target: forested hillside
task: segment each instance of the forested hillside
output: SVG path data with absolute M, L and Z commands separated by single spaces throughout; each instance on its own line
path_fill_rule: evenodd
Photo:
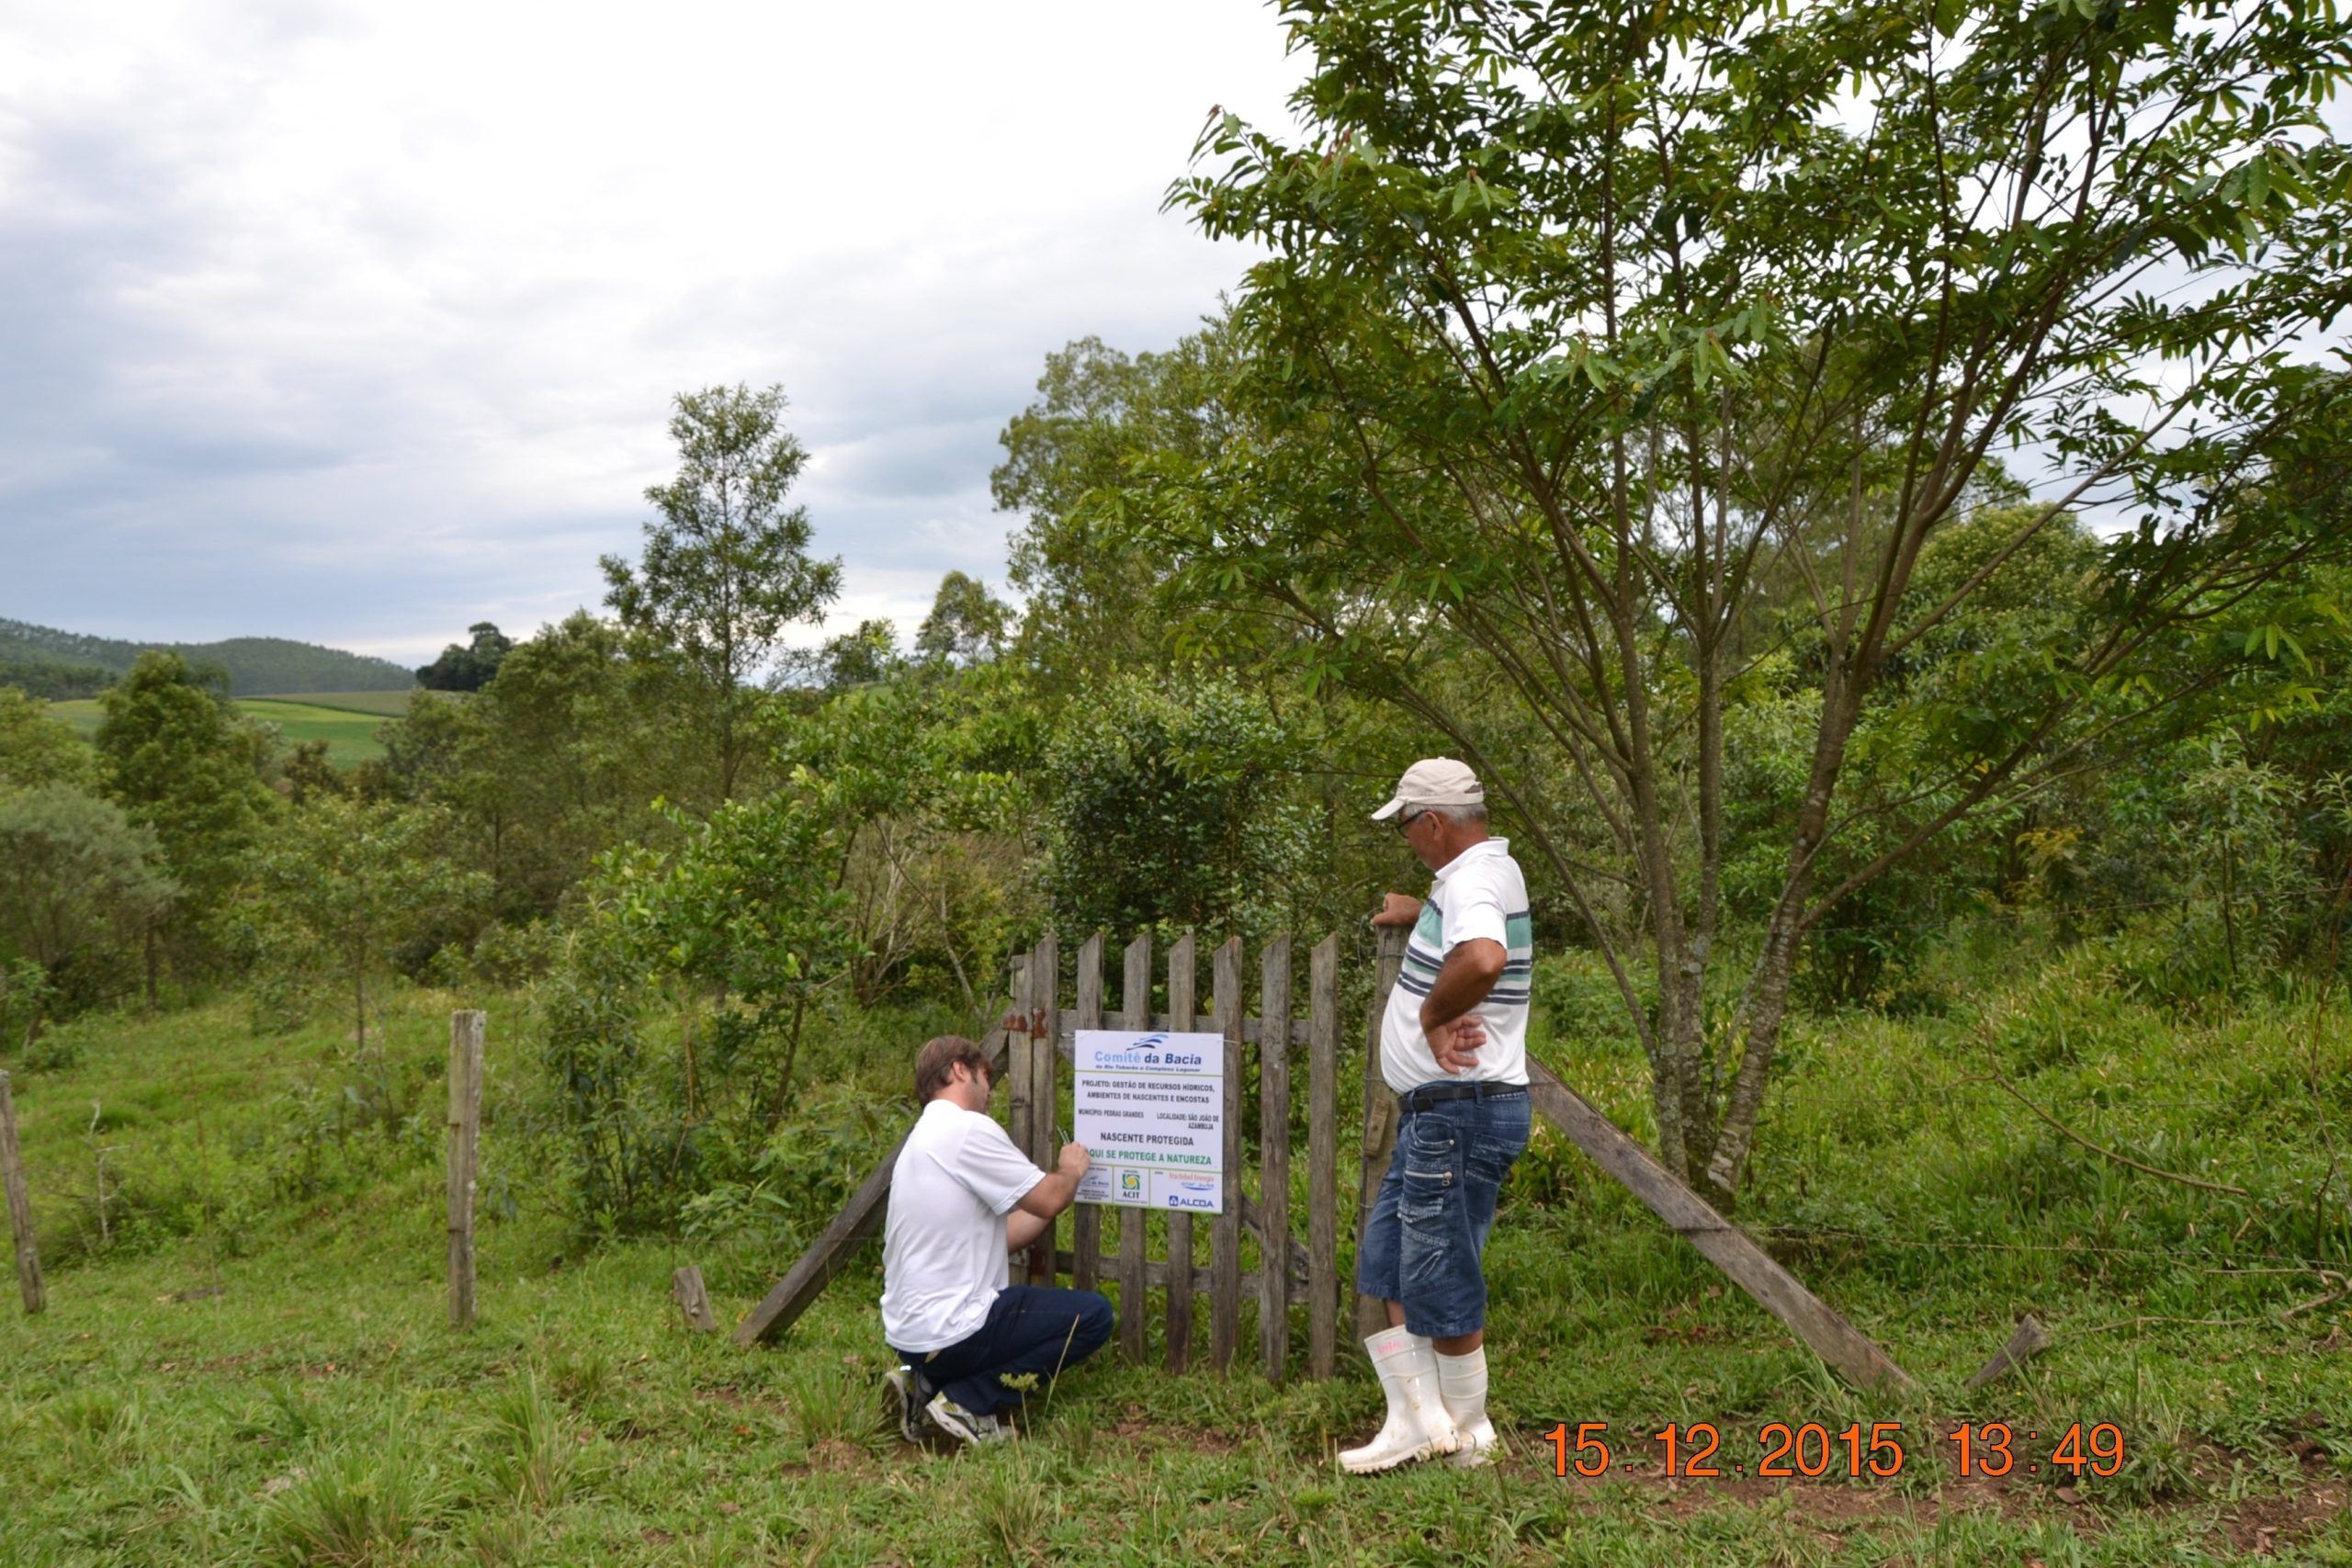
M 228 673 L 230 695 L 402 690 L 414 683 L 413 671 L 391 661 L 277 637 L 241 637 L 199 644 L 131 642 L 73 633 L 0 617 L 0 684 L 14 685 L 36 696 L 57 700 L 92 696 L 131 667 L 141 652 L 151 647 L 176 653 L 193 666 L 217 668 Z

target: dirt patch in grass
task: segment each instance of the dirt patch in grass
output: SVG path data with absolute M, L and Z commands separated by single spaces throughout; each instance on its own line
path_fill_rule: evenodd
M 1179 1448 L 1203 1455 L 1218 1455 L 1232 1452 L 1242 1440 L 1232 1432 L 1187 1427 L 1153 1416 L 1142 1405 L 1130 1404 L 1109 1430 L 1112 1436 L 1147 1447 Z

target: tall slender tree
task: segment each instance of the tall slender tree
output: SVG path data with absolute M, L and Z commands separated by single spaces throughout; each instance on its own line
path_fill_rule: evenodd
M 808 462 L 807 451 L 781 423 L 786 401 L 780 385 L 755 392 L 740 385 L 677 394 L 669 428 L 681 457 L 676 479 L 644 492 L 661 515 L 645 525 L 642 559 L 635 569 L 616 555 L 601 558 L 610 607 L 641 643 L 676 657 L 699 694 L 720 800 L 733 799 L 742 766 L 758 739 L 751 717 L 760 673 L 770 666 L 791 623 L 819 621 L 839 591 L 840 561 L 813 559 L 808 552 L 813 531 L 804 507 L 785 505 L 785 496 Z

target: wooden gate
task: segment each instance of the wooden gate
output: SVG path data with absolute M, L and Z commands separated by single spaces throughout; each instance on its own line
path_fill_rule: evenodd
M 1052 935 L 1014 964 L 1015 1012 L 1007 1021 L 1008 1133 L 1039 1167 L 1051 1169 L 1071 1122 L 1064 1068 L 1072 1059 L 1080 1029 L 1216 1032 L 1225 1037 L 1222 1213 L 1211 1216 L 1077 1203 L 1027 1251 L 1027 1282 L 1117 1287 L 1122 1351 L 1136 1362 L 1148 1359 L 1154 1321 L 1168 1369 L 1189 1367 L 1204 1314 L 1206 1362 L 1223 1371 L 1241 1346 L 1245 1305 L 1253 1306 L 1259 1362 L 1269 1380 L 1282 1381 L 1290 1368 L 1292 1310 L 1303 1307 L 1307 1324 L 1306 1371 L 1315 1379 L 1331 1376 L 1341 1306 L 1338 1269 L 1339 938 L 1328 937 L 1308 954 L 1306 1017 L 1294 1007 L 1294 943 L 1286 934 L 1267 943 L 1255 968 L 1255 1014 L 1247 1011 L 1244 946 L 1237 936 L 1213 951 L 1209 1011 L 1198 1010 L 1198 952 L 1189 932 L 1166 953 L 1166 1011 L 1151 1011 L 1153 944 L 1148 935 L 1127 944 L 1123 956 L 1119 1007 L 1106 1006 L 1103 936 L 1096 933 L 1077 952 L 1074 1007 L 1062 1007 L 1059 945 Z M 1306 1126 L 1305 1193 L 1294 1193 L 1293 1101 L 1303 1093 Z M 1245 1136 L 1246 1088 L 1254 1079 L 1260 1093 L 1254 1137 Z M 1295 1196 L 1304 1196 L 1305 1224 L 1294 1226 Z M 1204 1268 L 1199 1229 L 1208 1231 Z
M 1294 1016 L 1292 941 L 1279 936 L 1260 955 L 1258 1014 L 1246 1014 L 1243 944 L 1233 938 L 1214 952 L 1210 1013 L 1199 1013 L 1196 942 L 1189 933 L 1168 953 L 1166 1012 L 1150 1012 L 1152 945 L 1143 937 L 1125 949 L 1120 1010 L 1107 1010 L 1099 933 L 1077 955 L 1074 1008 L 1061 1007 L 1059 946 L 1051 935 L 1013 964 L 1014 1011 L 983 1043 L 1010 1089 L 1009 1134 L 1041 1168 L 1055 1163 L 1057 1134 L 1069 1126 L 1061 1067 L 1082 1028 L 1216 1032 L 1226 1039 L 1223 1213 L 1210 1219 L 1205 1269 L 1193 1215 L 1080 1204 L 1055 1222 L 1026 1254 L 1028 1282 L 1118 1286 L 1122 1349 L 1136 1361 L 1149 1357 L 1151 1291 L 1161 1292 L 1161 1353 L 1171 1371 L 1190 1366 L 1202 1303 L 1206 1305 L 1208 1362 L 1228 1369 L 1240 1343 L 1244 1306 L 1254 1307 L 1261 1362 L 1270 1380 L 1286 1373 L 1292 1311 L 1306 1313 L 1308 1376 L 1331 1376 L 1344 1287 L 1338 1274 L 1338 937 L 1327 937 L 1310 953 L 1307 1017 Z M 1913 1381 L 1886 1354 L 1540 1062 L 1529 1060 L 1531 1106 L 1817 1354 L 1861 1389 L 1900 1389 Z M 789 1326 L 883 1224 L 896 1147 L 875 1167 L 825 1231 L 739 1325 L 733 1337 L 745 1348 Z M 1394 1148 L 1397 1107 L 1378 1078 L 1378 1024 L 1401 965 L 1406 932 L 1383 930 L 1363 1064 L 1361 1161 L 1348 1220 L 1358 1224 Z M 1291 1121 L 1300 1050 L 1306 1059 L 1306 1244 L 1294 1234 Z M 1243 1120 L 1250 1048 L 1254 1045 L 1261 1108 L 1255 1172 L 1247 1166 Z M 1380 1303 L 1364 1299 L 1351 1313 L 1357 1337 L 1382 1326 Z

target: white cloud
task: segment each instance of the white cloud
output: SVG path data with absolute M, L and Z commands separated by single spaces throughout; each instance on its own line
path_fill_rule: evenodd
M 483 615 L 519 630 L 599 595 L 595 555 L 634 549 L 643 487 L 668 473 L 667 397 L 694 385 L 783 381 L 815 460 L 798 495 L 848 573 L 841 620 L 888 614 L 910 627 L 946 569 L 1001 575 L 1003 525 L 985 493 L 997 428 L 1026 400 L 1046 352 L 1088 332 L 1131 348 L 1161 347 L 1193 324 L 1243 264 L 1157 209 L 1212 103 L 1272 120 L 1295 74 L 1272 10 L 1240 0 L 1105 6 L 731 6 L 59 5 L 41 2 L 0 16 L 0 339 L 23 346 L 0 371 L 0 615 L 120 635 L 181 638 L 265 632 L 422 659 Z

